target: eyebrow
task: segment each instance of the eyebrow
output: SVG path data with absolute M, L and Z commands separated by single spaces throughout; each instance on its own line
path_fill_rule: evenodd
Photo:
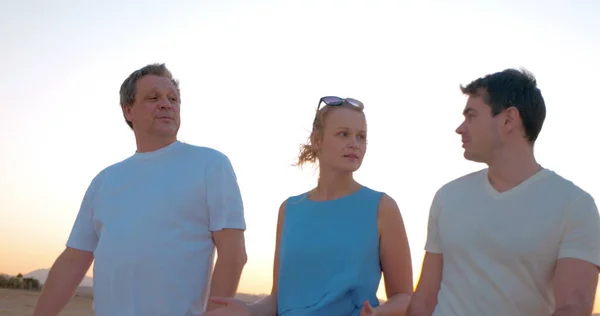
M 339 131 L 350 131 L 351 129 L 347 127 L 341 126 L 336 129 Z M 366 133 L 366 130 L 360 130 L 357 132 L 362 133 Z
M 159 93 L 159 88 L 157 87 L 153 87 L 144 95 L 148 96 L 154 94 Z M 178 98 L 179 96 L 179 95 L 178 91 L 171 88 L 169 88 L 165 94 L 167 94 L 167 95 L 171 93 L 175 94 Z
M 155 93 L 163 89 L 159 88 L 161 87 L 155 86 L 148 89 L 148 93 L 152 93 L 153 92 Z M 172 88 L 168 88 L 166 89 L 167 93 L 172 92 L 177 93 L 177 89 Z
M 465 116 L 470 113 L 477 113 L 477 111 L 475 109 L 471 108 L 466 108 L 465 110 L 464 108 L 463 115 Z

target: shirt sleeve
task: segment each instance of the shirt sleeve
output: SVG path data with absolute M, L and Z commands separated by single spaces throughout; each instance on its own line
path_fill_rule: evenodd
M 78 213 L 67 241 L 66 246 L 72 248 L 80 250 L 92 252 L 95 251 L 99 238 L 95 229 L 93 217 L 93 204 L 99 184 L 98 177 L 96 177 L 88 187 L 81 203 Z
M 240 190 L 234 170 L 228 157 L 221 154 L 208 165 L 206 172 L 206 196 L 208 205 L 209 223 L 209 229 L 212 231 L 217 231 L 228 228 L 245 230 L 246 228 L 243 203 Z
M 441 209 L 440 192 L 438 191 L 435 195 L 430 208 L 428 220 L 427 231 L 427 235 L 425 249 L 426 252 L 437 253 L 442 253 L 440 242 L 438 225 Z
M 559 250 L 558 258 L 571 258 L 584 260 L 600 267 L 600 218 L 597 206 L 593 198 L 590 194 L 586 193 L 577 198 L 568 208 L 563 227 L 563 235 Z

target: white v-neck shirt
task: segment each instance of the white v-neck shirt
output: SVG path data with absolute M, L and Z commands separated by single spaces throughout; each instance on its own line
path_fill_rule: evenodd
M 505 192 L 497 192 L 489 183 L 487 168 L 457 179 L 445 185 L 436 193 L 430 210 L 426 248 L 427 252 L 443 254 L 443 277 L 434 316 L 516 316 L 549 315 L 555 310 L 552 282 L 554 268 L 558 258 L 576 258 L 600 266 L 600 218 L 594 199 L 585 191 L 548 169 L 543 169 L 517 186 Z
M 242 200 L 235 173 L 227 156 L 213 149 L 186 144 L 178 141 L 164 148 L 149 153 L 137 153 L 125 160 L 103 170 L 94 178 L 85 195 L 66 246 L 94 253 L 94 308 L 96 316 L 121 316 L 152 315 L 193 316 L 201 315 L 205 308 L 212 269 L 215 247 L 211 233 L 225 228 L 246 229 Z

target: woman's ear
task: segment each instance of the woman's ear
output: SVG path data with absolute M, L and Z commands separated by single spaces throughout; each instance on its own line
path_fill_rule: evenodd
M 320 144 L 321 141 L 317 134 L 314 132 L 312 132 L 310 138 L 311 146 L 315 152 L 316 153 L 318 153 L 319 152 Z

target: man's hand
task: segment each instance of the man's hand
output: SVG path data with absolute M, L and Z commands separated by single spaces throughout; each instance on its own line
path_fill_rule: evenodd
M 221 305 L 214 309 L 204 313 L 202 316 L 252 316 L 251 312 L 247 305 L 241 301 L 237 299 L 221 297 L 214 297 L 210 299 L 210 302 L 216 305 Z

